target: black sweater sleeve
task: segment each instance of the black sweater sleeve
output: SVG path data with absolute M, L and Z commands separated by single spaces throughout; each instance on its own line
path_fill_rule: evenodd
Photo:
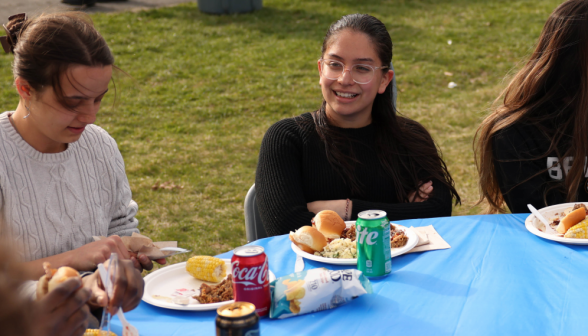
M 548 187 L 554 183 L 547 172 L 547 159 L 544 154 L 550 144 L 542 140 L 538 132 L 525 126 L 514 125 L 496 134 L 493 138 L 494 167 L 500 188 L 506 203 L 512 213 L 528 213 L 527 204 L 531 204 L 538 209 L 553 204 L 565 202 L 565 194 L 557 190 L 552 190 L 546 194 Z
M 423 202 L 405 203 L 393 203 L 371 202 L 365 201 L 358 199 L 353 199 L 352 219 L 356 219 L 358 213 L 362 211 L 374 209 L 386 211 L 387 217 L 391 220 L 399 220 L 421 218 L 427 218 L 451 216 L 453 199 L 449 189 L 446 185 L 437 180 L 433 180 L 433 193 L 428 200 Z
M 296 131 L 295 122 L 291 119 L 285 119 L 275 124 L 269 128 L 264 137 L 261 145 L 256 175 L 256 182 L 257 204 L 265 229 L 270 236 L 284 234 L 298 229 L 314 217 L 314 213 L 308 211 L 303 191 L 302 160 L 302 139 Z

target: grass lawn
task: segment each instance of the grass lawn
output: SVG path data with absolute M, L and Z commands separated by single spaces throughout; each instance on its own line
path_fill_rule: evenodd
M 142 232 L 157 240 L 178 240 L 180 246 L 193 249 L 196 254 L 214 255 L 245 243 L 243 200 L 254 179 L 259 147 L 265 130 L 278 120 L 316 109 L 322 101 L 316 66 L 324 34 L 331 23 L 346 14 L 359 12 L 375 15 L 386 24 L 394 42 L 394 58 L 399 92 L 398 106 L 401 113 L 422 123 L 430 130 L 441 149 L 464 202 L 454 209 L 454 215 L 481 213 L 481 207 L 474 206 L 479 195 L 471 142 L 476 128 L 506 84 L 505 80 L 531 51 L 550 12 L 562 1 L 556 0 L 264 0 L 264 9 L 250 14 L 217 16 L 203 14 L 192 4 L 135 13 L 94 14 L 93 19 L 115 54 L 117 65 L 131 76 L 116 75 L 116 95 L 109 93 L 97 120 L 117 141 L 124 158 L 134 197 L 140 207 L 138 218 Z M 18 97 L 11 84 L 10 55 L 0 55 L 0 101 L 6 111 L 16 108 Z M 153 185 L 165 182 L 184 188 L 152 190 Z M 446 87 L 450 81 L 458 84 L 453 90 Z M 187 259 L 184 255 L 171 262 Z

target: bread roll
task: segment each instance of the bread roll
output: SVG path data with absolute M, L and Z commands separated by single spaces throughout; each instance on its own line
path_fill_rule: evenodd
M 586 209 L 583 207 L 581 207 L 571 212 L 563 218 L 561 219 L 559 224 L 556 229 L 556 231 L 562 234 L 565 234 L 567 230 L 578 223 L 586 218 Z
M 70 267 L 66 266 L 61 267 L 58 269 L 52 269 L 49 263 L 45 262 L 43 264 L 46 274 L 41 277 L 38 282 L 37 287 L 37 299 L 40 299 L 46 295 L 50 292 L 56 287 L 60 284 L 64 282 L 68 279 L 72 277 L 76 277 L 81 278 L 78 272 L 74 269 Z
M 316 215 L 313 219 L 313 224 L 317 229 L 320 232 L 328 239 L 336 239 L 340 238 L 341 234 L 346 227 L 346 225 L 342 218 L 334 211 L 328 210 L 323 210 L 316 214 Z
M 315 228 L 310 226 L 303 226 L 295 232 L 290 232 L 289 238 L 292 242 L 302 250 L 313 255 L 315 251 L 322 251 L 325 246 L 327 245 L 327 241 L 324 235 Z

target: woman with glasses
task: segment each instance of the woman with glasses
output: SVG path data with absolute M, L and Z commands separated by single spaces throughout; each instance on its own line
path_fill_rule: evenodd
M 569 0 L 557 7 L 547 20 L 536 47 L 529 60 L 514 77 L 501 96 L 505 100 L 483 122 L 477 132 L 476 152 L 480 182 L 481 200 L 488 200 L 489 212 L 505 212 L 504 203 L 514 213 L 528 213 L 527 203 L 537 208 L 567 202 L 588 201 L 588 173 L 587 169 L 588 139 L 588 0 Z
M 316 111 L 280 121 L 269 128 L 262 142 L 256 176 L 257 205 L 268 235 L 284 234 L 310 224 L 315 214 L 322 210 L 333 210 L 346 220 L 355 220 L 359 212 L 371 209 L 385 210 L 390 220 L 447 216 L 451 215 L 452 201 L 460 202 L 454 183 L 430 135 L 419 123 L 398 115 L 392 102 L 390 82 L 395 74 L 389 68 L 392 56 L 392 42 L 384 24 L 373 16 L 358 14 L 345 16 L 331 26 L 324 39 L 321 58 L 318 62 L 320 84 L 324 100 L 322 106 Z
M 138 232 L 136 219 L 137 205 L 132 199 L 122 156 L 113 138 L 100 127 L 93 125 L 103 98 L 107 93 L 114 66 L 114 58 L 103 37 L 97 32 L 88 16 L 82 13 L 69 12 L 43 15 L 29 20 L 24 14 L 12 15 L 5 27 L 6 35 L 0 38 L 4 52 L 15 54 L 12 66 L 15 87 L 20 99 L 15 110 L 0 114 L 0 214 L 7 224 L 8 230 L 0 230 L 2 236 L 11 235 L 23 245 L 24 266 L 33 280 L 44 274 L 42 263 L 46 261 L 57 267 L 67 265 L 81 271 L 90 271 L 110 257 L 111 252 L 116 252 L 122 259 L 131 259 L 138 269 L 154 267 L 152 262 L 144 256 L 132 258 L 119 236 Z M 92 236 L 109 236 L 95 243 Z

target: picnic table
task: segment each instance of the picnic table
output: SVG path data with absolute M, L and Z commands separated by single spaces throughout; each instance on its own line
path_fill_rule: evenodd
M 331 310 L 280 320 L 260 319 L 261 335 L 469 335 L 587 335 L 588 319 L 582 316 L 588 300 L 588 246 L 568 245 L 544 239 L 532 234 L 525 229 L 524 222 L 528 214 L 509 214 L 504 215 L 484 215 L 407 220 L 394 222 L 409 227 L 432 226 L 451 245 L 450 249 L 407 254 L 392 258 L 392 275 L 372 281 L 373 294 L 364 295 L 344 306 Z M 142 335 L 215 335 L 215 311 L 198 312 L 163 309 L 142 302 L 135 310 L 127 314 L 128 320 L 137 327 Z M 269 267 L 278 277 L 293 273 L 296 256 L 286 235 L 257 240 L 251 244 L 264 246 L 269 259 Z M 324 267 L 331 269 L 346 269 L 354 266 L 338 266 L 305 260 L 305 269 Z M 230 258 L 233 252 L 227 252 L 218 257 Z M 120 321 L 114 320 L 115 331 L 120 329 Z

